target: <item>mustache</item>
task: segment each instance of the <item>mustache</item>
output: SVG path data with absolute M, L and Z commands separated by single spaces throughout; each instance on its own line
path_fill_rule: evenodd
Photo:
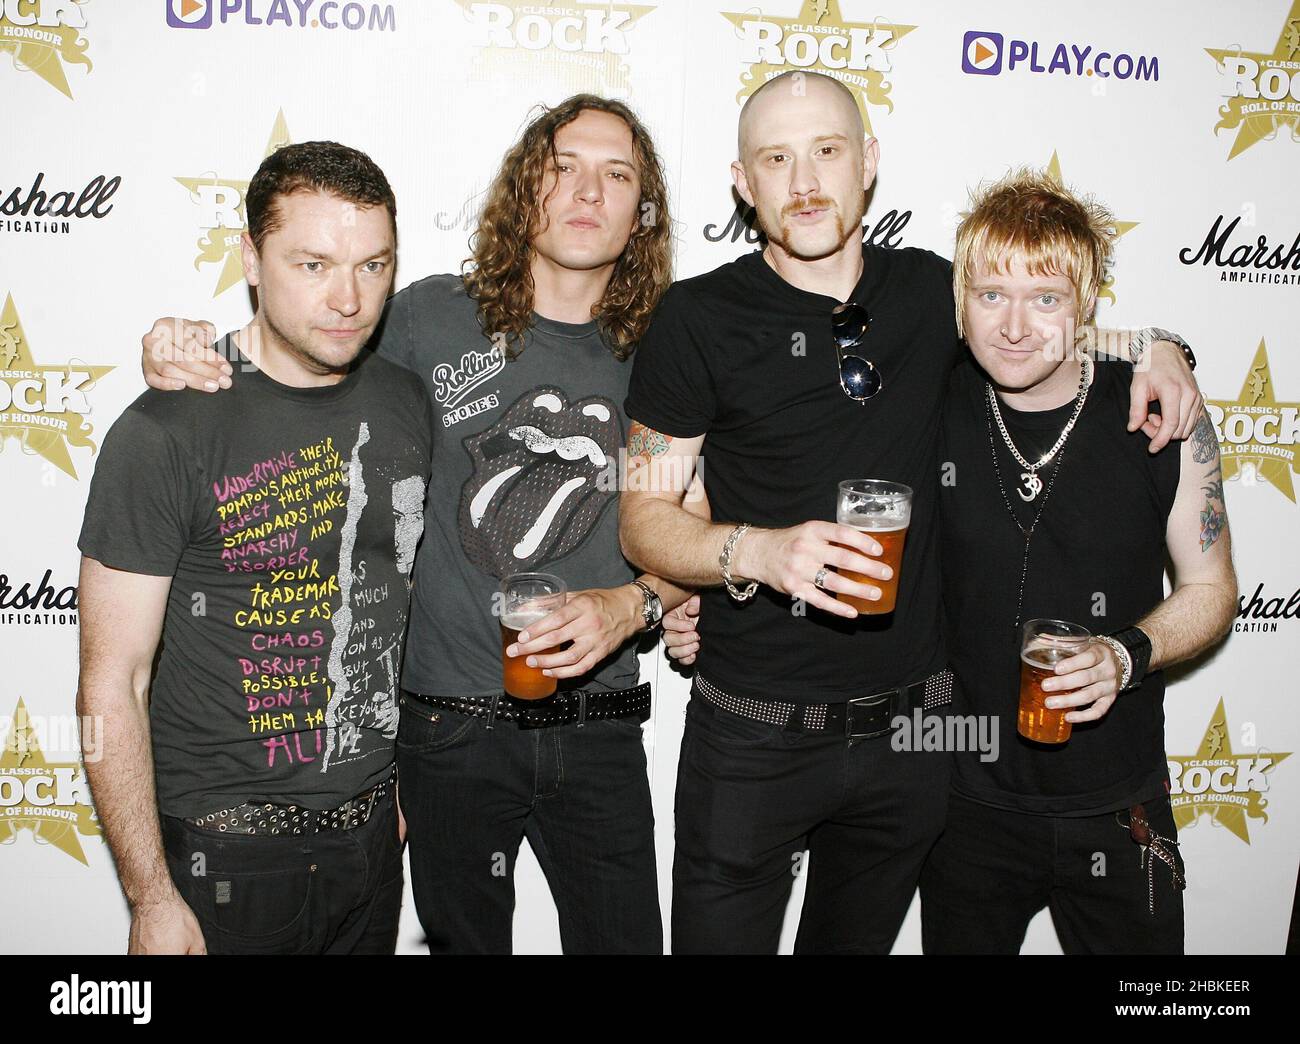
M 831 198 L 813 195 L 787 204 L 782 208 L 781 217 L 788 217 L 808 209 L 824 209 L 831 210 L 838 209 L 836 202 Z

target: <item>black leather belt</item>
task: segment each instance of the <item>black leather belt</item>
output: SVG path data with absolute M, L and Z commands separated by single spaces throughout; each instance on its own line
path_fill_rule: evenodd
M 753 699 L 725 693 L 697 674 L 691 693 L 724 710 L 749 719 L 802 732 L 841 733 L 849 740 L 871 739 L 890 733 L 892 720 L 899 715 L 908 716 L 915 709 L 928 710 L 951 702 L 954 680 L 952 672 L 946 668 L 922 680 L 908 685 L 878 690 L 840 703 L 804 704 Z
M 431 708 L 482 718 L 490 729 L 497 722 L 509 722 L 522 729 L 547 728 L 575 723 L 581 727 L 586 721 L 634 718 L 643 722 L 649 718 L 651 705 L 651 687 L 648 682 L 634 687 L 608 691 L 562 690 L 549 697 L 537 700 L 520 700 L 503 693 L 485 697 L 443 697 L 403 690 L 403 695 Z
M 351 830 L 366 823 L 383 798 L 394 788 L 395 776 L 391 774 L 387 779 L 368 791 L 351 799 L 334 809 L 324 810 L 309 809 L 301 806 L 270 803 L 248 803 L 202 816 L 184 819 L 186 823 L 204 829 L 224 833 L 259 835 L 300 835 L 333 830 Z

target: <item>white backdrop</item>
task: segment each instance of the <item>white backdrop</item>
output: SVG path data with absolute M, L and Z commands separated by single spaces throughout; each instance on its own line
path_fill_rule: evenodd
M 0 559 L 0 880 L 12 898 L 0 951 L 121 952 L 128 918 L 79 770 L 75 727 L 77 534 L 99 440 L 141 388 L 138 338 L 159 313 L 208 318 L 224 331 L 248 320 L 250 299 L 227 249 L 241 229 L 240 191 L 271 144 L 328 137 L 365 149 L 385 168 L 397 193 L 402 247 L 397 284 L 460 266 L 480 193 L 533 106 L 585 89 L 628 99 L 653 131 L 670 175 L 679 277 L 708 270 L 754 247 L 734 226 L 729 174 L 740 95 L 765 74 L 801 67 L 833 72 L 856 89 L 883 156 L 867 224 L 892 245 L 922 246 L 947 254 L 968 186 L 1017 164 L 1054 164 L 1066 181 L 1102 196 L 1123 224 L 1106 326 L 1158 324 L 1180 331 L 1197 349 L 1200 381 L 1220 426 L 1237 565 L 1248 606 L 1226 646 L 1169 688 L 1167 738 L 1187 865 L 1188 952 L 1282 952 L 1296 882 L 1300 767 L 1287 758 L 1300 744 L 1290 652 L 1300 634 L 1300 559 L 1293 478 L 1300 377 L 1295 315 L 1300 296 L 1300 220 L 1294 192 L 1300 160 L 1300 1 L 1048 4 L 999 0 L 957 5 L 930 0 L 787 0 L 538 5 L 440 0 L 5 0 L 0 3 L 0 83 L 10 144 L 0 155 L 0 468 L 5 509 Z M 643 658 L 658 699 L 646 736 L 656 809 L 663 909 L 668 922 L 674 778 L 688 684 L 657 653 Z M 516 945 L 521 953 L 559 950 L 555 913 L 535 861 L 520 859 Z M 1046 914 L 1032 924 L 1026 951 L 1060 952 Z M 420 934 L 408 898 L 401 949 L 418 953 Z M 895 949 L 920 950 L 915 905 Z M 1219 249 L 1200 249 L 1217 220 Z M 786 928 L 797 922 L 799 881 Z

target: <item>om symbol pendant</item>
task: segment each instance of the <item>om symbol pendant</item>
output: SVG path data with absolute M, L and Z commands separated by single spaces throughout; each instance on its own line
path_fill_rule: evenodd
M 1026 489 L 1017 491 L 1023 501 L 1028 502 L 1033 501 L 1043 488 L 1043 483 L 1036 473 L 1030 472 L 1022 472 L 1020 478 Z

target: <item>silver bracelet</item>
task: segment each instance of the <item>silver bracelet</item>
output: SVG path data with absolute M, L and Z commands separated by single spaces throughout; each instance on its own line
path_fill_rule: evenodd
M 1178 334 L 1167 330 L 1151 327 L 1144 327 L 1131 336 L 1129 350 L 1131 362 L 1136 366 L 1140 365 L 1149 346 L 1156 341 L 1168 341 L 1179 347 L 1190 369 L 1196 370 L 1196 357 L 1189 344 Z
M 734 599 L 741 602 L 746 601 L 753 597 L 759 585 L 756 581 L 749 581 L 746 587 L 743 591 L 736 587 L 730 570 L 731 562 L 735 549 L 740 539 L 750 527 L 750 523 L 742 523 L 736 527 L 728 537 L 719 556 L 719 564 L 724 584 L 729 595 Z
M 1121 692 L 1126 690 L 1129 686 L 1133 671 L 1133 662 L 1132 657 L 1127 648 L 1115 638 L 1103 635 L 1094 636 L 1094 640 L 1104 644 L 1114 652 L 1121 667 L 1121 678 L 1116 690 Z

